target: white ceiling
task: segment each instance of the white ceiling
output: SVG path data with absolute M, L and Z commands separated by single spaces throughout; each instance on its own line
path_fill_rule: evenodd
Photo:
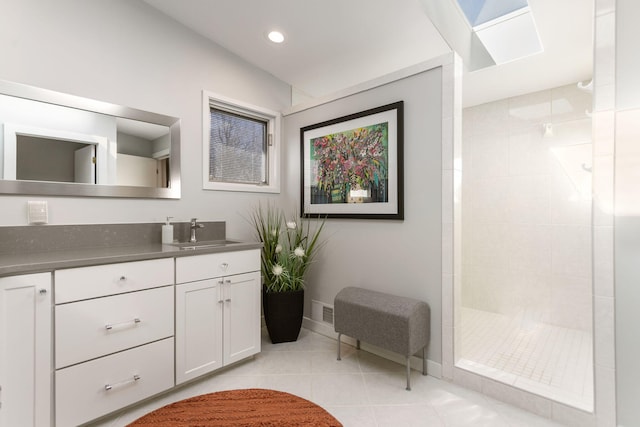
M 312 97 L 322 96 L 421 62 L 449 52 L 450 48 L 431 22 L 422 5 L 422 0 L 143 0 L 150 5 L 195 31 L 293 86 L 297 90 Z M 463 105 L 469 106 L 507 97 L 591 79 L 593 47 L 592 49 L 593 0 L 529 0 L 544 48 L 544 53 L 501 65 L 465 73 L 463 83 Z M 284 43 L 277 45 L 268 41 L 265 34 L 274 29 L 281 31 L 286 38 Z M 434 0 L 441 2 L 456 0 Z

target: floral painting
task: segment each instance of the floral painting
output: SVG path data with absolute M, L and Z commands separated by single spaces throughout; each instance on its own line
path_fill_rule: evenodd
M 312 195 L 311 203 L 356 203 L 387 202 L 387 194 L 385 190 L 388 176 L 388 122 L 373 125 L 315 138 L 311 140 L 312 147 L 310 156 L 312 177 L 311 191 Z
M 365 216 L 375 218 L 402 219 L 402 171 L 401 167 L 402 153 L 402 102 L 401 102 L 302 128 L 303 181 L 302 210 L 304 214 L 322 214 L 331 217 L 355 218 Z

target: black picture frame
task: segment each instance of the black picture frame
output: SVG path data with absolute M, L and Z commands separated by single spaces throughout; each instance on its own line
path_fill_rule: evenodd
M 404 131 L 403 121 L 404 111 L 403 100 L 300 128 L 301 174 L 301 216 L 307 217 L 404 220 L 404 151 L 403 147 Z

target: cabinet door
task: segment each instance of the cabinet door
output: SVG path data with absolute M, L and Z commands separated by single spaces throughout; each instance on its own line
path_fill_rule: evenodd
M 51 273 L 41 273 L 11 277 L 0 278 L 0 426 L 51 426 L 51 392 L 52 382 L 51 343 L 52 329 L 51 319 L 52 315 L 51 302 Z
M 223 292 L 224 302 L 224 364 L 233 363 L 260 352 L 261 339 L 260 308 L 261 295 L 260 284 L 260 272 L 253 272 L 224 278 Z
M 222 316 L 223 304 L 221 283 L 223 279 L 210 279 L 176 285 L 176 385 L 214 370 L 222 366 Z

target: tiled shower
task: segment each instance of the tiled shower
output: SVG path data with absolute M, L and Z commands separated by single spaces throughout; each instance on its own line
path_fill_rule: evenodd
M 455 351 L 456 366 L 587 411 L 593 410 L 592 257 L 592 126 L 591 119 L 592 97 L 587 81 L 463 109 L 461 204 L 462 220 L 462 288 L 460 300 L 455 308 L 458 322 Z

